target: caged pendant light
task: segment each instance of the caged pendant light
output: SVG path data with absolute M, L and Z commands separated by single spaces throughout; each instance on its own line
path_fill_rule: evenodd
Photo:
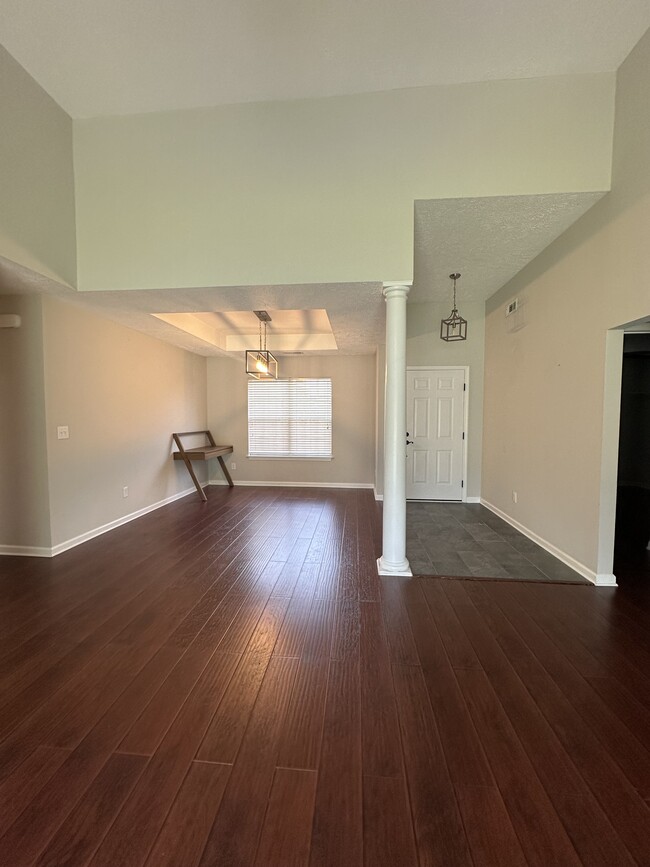
M 467 321 L 460 316 L 456 304 L 456 281 L 461 277 L 461 273 L 453 273 L 448 276 L 453 282 L 453 307 L 450 316 L 446 319 L 441 320 L 440 338 L 445 341 L 449 342 L 454 341 L 466 340 L 467 336 Z
M 267 311 L 253 311 L 259 320 L 259 348 L 246 350 L 246 372 L 249 377 L 258 380 L 277 380 L 278 376 L 278 363 L 276 358 L 271 352 L 267 350 L 267 323 L 271 321 L 271 318 Z

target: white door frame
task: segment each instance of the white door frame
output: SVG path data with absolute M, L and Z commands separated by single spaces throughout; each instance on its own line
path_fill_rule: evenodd
M 618 472 L 618 456 L 622 381 L 623 347 L 625 332 L 623 328 L 607 330 L 606 337 L 604 375 L 603 423 L 602 436 L 598 544 L 595 583 L 604 586 L 616 586 L 616 579 L 613 570 Z
M 425 366 L 407 365 L 407 376 L 410 371 L 431 371 L 464 370 L 464 380 L 465 386 L 463 398 L 464 403 L 463 408 L 463 424 L 465 436 L 463 440 L 463 453 L 462 457 L 463 465 L 463 482 L 461 502 L 467 502 L 468 440 L 468 429 L 469 383 L 470 369 L 468 365 L 429 365 Z M 438 502 L 446 502 L 442 500 Z

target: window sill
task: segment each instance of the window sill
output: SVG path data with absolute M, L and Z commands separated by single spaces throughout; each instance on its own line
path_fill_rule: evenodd
M 327 457 L 296 456 L 275 456 L 271 455 L 265 456 L 248 454 L 247 457 L 250 460 L 269 460 L 273 461 L 280 460 L 307 461 L 330 461 L 334 460 L 333 456 Z

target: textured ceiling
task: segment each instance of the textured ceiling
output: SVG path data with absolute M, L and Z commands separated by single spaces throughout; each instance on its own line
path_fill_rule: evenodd
M 0 37 L 4 46 L 72 117 L 145 112 L 243 102 L 337 95 L 424 85 L 595 72 L 614 71 L 650 25 L 649 0 L 489 0 L 328 0 L 319 3 L 296 0 L 61 0 L 2 0 L 0 7 Z
M 370 354 L 384 341 L 385 311 L 381 283 L 329 284 L 77 292 L 0 257 L 0 293 L 41 292 L 54 295 L 163 340 L 202 355 L 226 355 L 228 344 L 215 334 L 246 334 L 245 311 L 270 310 L 278 327 L 288 332 L 300 325 L 303 344 L 283 344 L 276 347 L 288 351 L 299 349 L 315 354 Z M 499 289 L 604 195 L 598 192 L 417 201 L 415 205 L 415 236 L 414 281 L 408 302 L 414 303 L 451 298 L 450 272 L 459 271 L 458 298 L 461 311 L 463 300 L 483 301 Z M 194 327 L 188 331 L 154 315 L 197 314 L 210 332 Z M 328 320 L 337 349 L 314 339 L 325 334 L 324 322 Z M 252 320 L 251 329 L 256 334 L 256 323 Z
M 295 322 L 301 312 L 311 312 L 300 317 L 304 326 L 312 321 L 311 337 L 322 335 L 323 320 L 319 313 L 325 308 L 331 331 L 338 349 L 304 349 L 312 354 L 323 355 L 337 353 L 348 355 L 374 354 L 377 345 L 384 342 L 385 326 L 385 307 L 381 283 L 325 284 L 241 287 L 77 292 L 0 257 L 0 294 L 35 293 L 49 294 L 170 343 L 204 356 L 228 354 L 219 344 L 199 337 L 158 318 L 152 314 L 221 312 L 265 309 L 279 315 L 279 311 L 291 311 L 287 321 Z M 287 346 L 285 352 L 301 347 Z
M 462 276 L 457 283 L 457 294 L 460 308 L 463 300 L 482 302 L 498 290 L 600 199 L 604 192 L 428 200 L 415 202 L 415 243 L 413 288 L 408 299 L 413 302 L 424 302 L 442 298 L 451 299 L 452 284 L 448 276 L 453 272 L 460 272 Z

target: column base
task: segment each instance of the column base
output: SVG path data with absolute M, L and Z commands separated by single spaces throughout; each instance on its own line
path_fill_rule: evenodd
M 382 556 L 377 561 L 378 574 L 381 576 L 408 577 L 412 577 L 412 572 L 410 568 L 409 562 L 406 558 L 400 563 L 395 564 L 387 562 Z

